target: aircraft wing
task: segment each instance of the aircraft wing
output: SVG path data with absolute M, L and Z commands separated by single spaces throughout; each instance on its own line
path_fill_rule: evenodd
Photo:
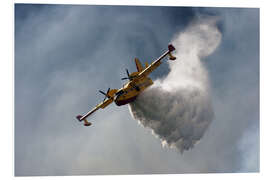
M 91 124 L 91 123 L 87 121 L 87 118 L 96 111 L 101 108 L 103 109 L 113 102 L 114 100 L 113 98 L 109 98 L 99 104 L 94 108 L 88 112 L 84 115 L 83 116 L 79 115 L 76 118 L 80 121 L 84 121 L 84 125 L 86 126 L 90 126 Z
M 141 72 L 137 75 L 137 78 L 145 77 L 147 76 L 161 64 L 161 60 L 168 55 L 169 55 L 170 59 L 170 60 L 174 60 L 177 59 L 173 56 L 172 56 L 171 52 L 175 50 L 175 47 L 174 49 L 173 45 L 170 44 L 168 47 L 168 50 L 164 53 L 157 59 L 153 62 Z

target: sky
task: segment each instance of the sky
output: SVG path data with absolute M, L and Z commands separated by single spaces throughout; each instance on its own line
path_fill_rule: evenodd
M 70 175 L 120 174 L 198 173 L 256 172 L 260 171 L 259 162 L 259 38 L 259 9 L 253 8 L 223 8 L 157 7 L 66 5 L 47 5 L 15 4 L 15 149 L 15 176 Z M 173 148 L 163 147 L 159 138 L 153 136 L 151 130 L 142 126 L 131 116 L 128 106 L 117 106 L 113 104 L 107 108 L 96 113 L 90 119 L 94 126 L 86 128 L 75 119 L 76 115 L 86 112 L 92 108 L 105 97 L 97 91 L 109 88 L 120 88 L 124 82 L 120 79 L 126 76 L 125 67 L 131 72 L 136 70 L 133 58 L 137 57 L 143 62 L 151 62 L 163 52 L 176 35 L 184 31 L 195 19 L 207 17 L 218 17 L 217 27 L 222 35 L 219 45 L 212 54 L 201 59 L 209 77 L 210 94 L 214 115 L 213 119 L 201 139 L 193 148 L 181 153 Z M 149 76 L 154 80 L 166 77 L 170 70 L 169 63 L 164 63 Z

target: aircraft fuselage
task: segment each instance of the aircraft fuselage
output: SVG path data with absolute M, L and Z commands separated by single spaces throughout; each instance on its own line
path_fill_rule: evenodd
M 123 88 L 119 89 L 117 93 L 116 91 L 116 99 L 114 100 L 116 105 L 120 106 L 123 105 L 127 104 L 134 101 L 141 92 L 145 90 L 145 89 L 153 84 L 153 82 L 150 77 L 145 77 L 143 78 L 134 80 L 125 84 Z

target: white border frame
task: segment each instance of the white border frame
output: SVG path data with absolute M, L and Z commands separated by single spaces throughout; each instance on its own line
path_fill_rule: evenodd
M 226 174 L 191 174 L 169 175 L 157 175 L 113 176 L 91 176 L 91 178 L 98 179 L 102 179 L 106 178 L 113 179 L 121 179 L 132 178 L 130 179 L 145 178 L 161 179 L 168 178 L 177 179 L 182 178 L 207 179 L 207 180 L 219 178 L 224 179 L 241 179 L 239 178 L 252 179 L 256 178 L 263 179 L 268 179 L 269 174 L 268 167 L 270 149 L 269 148 L 269 114 L 269 94 L 270 90 L 269 81 L 269 67 L 269 32 L 270 34 L 269 24 L 270 10 L 266 0 L 157 0 L 75 0 L 19 0 L 11 1 L 7 1 L 1 2 L 0 10 L 1 14 L 0 16 L 2 25 L 1 28 L 1 63 L 0 68 L 1 76 L 0 74 L 1 90 L 0 105 L 2 121 L 0 133 L 1 151 L 1 163 L 0 167 L 1 171 L 1 177 L 8 179 L 15 179 L 14 174 L 14 91 L 14 35 L 14 3 L 30 3 L 53 4 L 82 4 L 117 5 L 130 5 L 181 6 L 212 7 L 253 7 L 260 8 L 260 173 Z M 68 179 L 89 179 L 89 176 L 76 176 L 56 177 L 53 176 L 49 177 L 38 177 L 44 179 L 59 179 L 63 178 Z M 31 177 L 25 177 L 28 179 Z

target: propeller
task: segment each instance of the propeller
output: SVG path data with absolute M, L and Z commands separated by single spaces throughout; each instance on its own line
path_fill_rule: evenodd
M 110 88 L 108 88 L 107 93 L 104 92 L 100 90 L 98 91 L 101 93 L 104 95 L 105 95 L 105 97 L 103 101 L 104 102 L 106 98 L 111 98 L 108 94 L 110 90 Z
M 128 69 L 126 69 L 127 77 L 121 78 L 121 80 L 124 80 L 129 79 L 130 81 L 130 77 Z
M 130 76 L 128 69 L 126 69 L 127 77 L 121 78 L 121 80 L 127 80 L 125 79 L 131 80 L 135 77 L 137 76 Z

